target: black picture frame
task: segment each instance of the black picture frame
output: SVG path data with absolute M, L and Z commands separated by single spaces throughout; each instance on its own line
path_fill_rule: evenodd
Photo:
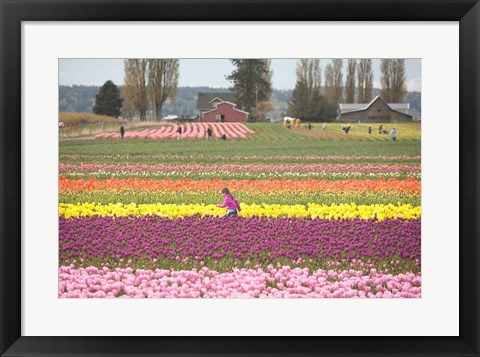
M 115 356 L 119 355 L 200 356 L 374 356 L 479 356 L 480 325 L 479 312 L 479 194 L 479 106 L 480 6 L 477 0 L 324 0 L 180 0 L 126 0 L 120 1 L 100 0 L 96 1 L 84 0 L 0 0 L 1 24 L 0 51 L 1 55 L 0 120 L 1 149 L 0 158 L 0 228 L 1 232 L 0 269 L 0 352 L 2 356 Z M 177 21 L 422 21 L 459 21 L 460 35 L 460 288 L 460 337 L 222 337 L 21 337 L 21 187 L 22 173 L 21 150 L 21 21 L 159 21 Z M 269 321 L 257 321 L 267 325 Z

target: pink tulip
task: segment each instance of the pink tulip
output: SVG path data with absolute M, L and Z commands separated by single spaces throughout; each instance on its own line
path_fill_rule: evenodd
M 177 271 L 162 269 L 149 270 L 126 268 L 117 268 L 113 270 L 106 267 L 100 269 L 93 267 L 75 269 L 73 265 L 59 267 L 59 298 L 111 298 L 115 297 L 128 298 L 160 298 L 211 297 L 247 298 L 255 297 L 296 298 L 303 297 L 318 298 L 322 297 L 343 298 L 416 298 L 421 297 L 421 275 L 410 273 L 394 275 L 382 275 L 371 269 L 370 275 L 363 275 L 362 271 L 353 270 L 328 271 L 320 270 L 310 272 L 307 268 L 293 268 L 284 265 L 278 272 L 271 265 L 265 270 L 260 267 L 253 269 L 234 269 L 230 272 L 221 273 L 207 268 Z M 375 286 L 376 294 L 372 291 L 371 286 Z M 274 288 L 267 285 L 274 283 Z

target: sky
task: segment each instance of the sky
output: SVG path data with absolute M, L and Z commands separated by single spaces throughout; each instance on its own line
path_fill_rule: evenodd
M 123 59 L 59 59 L 59 85 L 91 85 L 102 86 L 107 80 L 111 80 L 118 85 L 123 85 L 124 76 Z M 231 86 L 230 82 L 226 80 L 225 76 L 231 73 L 234 67 L 228 59 L 180 59 L 180 73 L 179 86 L 197 86 L 222 87 L 227 88 Z M 293 89 L 296 81 L 295 72 L 297 64 L 297 59 L 272 59 L 271 63 L 273 88 L 278 89 Z M 407 91 L 421 91 L 421 59 L 405 59 Z M 380 88 L 380 59 L 372 59 L 374 82 L 374 87 Z M 332 61 L 329 59 L 321 59 L 322 78 L 326 65 Z M 347 63 L 344 59 L 343 70 L 345 80 Z

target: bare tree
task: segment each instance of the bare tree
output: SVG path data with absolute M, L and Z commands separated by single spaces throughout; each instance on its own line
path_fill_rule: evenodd
M 122 99 L 123 99 L 123 105 L 121 109 L 121 117 L 128 120 L 133 120 L 136 114 L 136 110 L 126 98 L 125 93 L 125 87 L 123 86 L 120 91 Z
M 333 102 L 334 94 L 334 88 L 333 90 L 334 84 L 334 76 L 333 65 L 330 63 L 326 65 L 325 69 L 325 73 L 324 94 L 327 99 L 329 102 Z
M 338 103 L 342 97 L 343 91 L 343 73 L 342 75 L 343 60 L 341 59 L 333 59 L 334 81 L 334 85 L 335 103 Z
M 391 94 L 392 86 L 391 81 L 392 77 L 391 70 L 391 59 L 382 59 L 381 62 L 381 90 L 380 97 L 387 102 L 391 102 L 390 98 Z
M 394 59 L 392 62 L 392 71 L 391 69 L 392 79 L 391 83 L 392 87 L 391 100 L 392 103 L 403 102 L 406 94 L 406 84 L 405 63 L 405 59 Z
M 325 71 L 325 96 L 330 103 L 337 105 L 342 97 L 343 89 L 343 77 L 342 73 L 343 59 L 333 59 L 331 64 L 327 64 Z
M 305 83 L 308 90 L 310 92 L 315 88 L 320 88 L 321 77 L 320 66 L 320 59 L 300 59 L 298 62 L 296 72 L 297 80 Z
M 149 97 L 152 107 L 153 114 L 156 120 L 162 120 L 162 110 L 164 102 L 168 99 L 174 99 L 177 93 L 179 76 L 179 59 L 148 59 L 148 87 Z
M 382 74 L 381 81 L 382 88 L 381 89 L 381 97 L 386 101 L 392 103 L 399 102 L 403 102 L 406 92 L 405 59 L 381 59 L 381 70 Z
M 345 102 L 348 103 L 354 103 L 355 97 L 356 72 L 357 59 L 348 59 L 347 72 L 345 87 Z
M 141 121 L 145 121 L 148 108 L 147 81 L 146 79 L 147 67 L 147 59 L 126 59 L 124 62 L 124 70 L 125 74 L 124 83 L 124 98 L 138 113 Z
M 372 60 L 370 59 L 359 59 L 357 62 L 357 78 L 359 91 L 358 92 L 357 103 L 367 103 L 371 101 L 373 96 L 373 83 Z
M 162 110 L 164 102 L 168 99 L 173 99 L 177 92 L 179 73 L 179 59 L 128 59 L 124 61 L 125 80 L 124 89 L 124 97 L 128 104 L 138 112 L 141 121 L 147 120 L 147 112 L 151 109 L 154 117 L 159 121 L 162 116 Z

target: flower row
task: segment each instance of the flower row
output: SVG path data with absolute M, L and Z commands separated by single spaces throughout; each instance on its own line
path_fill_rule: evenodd
M 328 172 L 324 171 L 312 172 L 296 172 L 292 171 L 278 172 L 260 172 L 222 171 L 200 172 L 179 171 L 175 172 L 149 171 L 130 171 L 125 169 L 120 171 L 114 172 L 105 171 L 101 170 L 88 172 L 86 171 L 63 171 L 62 176 L 71 179 L 94 177 L 98 179 L 107 179 L 114 178 L 125 179 L 132 178 L 155 179 L 199 179 L 240 180 L 246 179 L 253 180 L 278 179 L 327 179 L 332 181 L 350 179 L 366 179 L 373 180 L 394 178 L 400 180 L 406 180 L 410 179 L 421 180 L 421 173 L 385 172 L 379 173 L 357 172 Z
M 178 160 L 187 161 L 200 161 L 205 159 L 218 161 L 223 160 L 247 162 L 258 161 L 289 161 L 291 160 L 296 161 L 300 160 L 304 161 L 317 161 L 321 162 L 338 161 L 352 161 L 356 160 L 360 161 L 367 160 L 374 161 L 379 160 L 391 162 L 392 161 L 409 161 L 411 160 L 420 161 L 420 156 L 410 156 L 406 155 L 400 156 L 387 156 L 381 155 L 367 156 L 363 155 L 353 156 L 338 156 L 328 155 L 324 156 L 310 155 L 304 155 L 300 156 L 286 155 L 270 156 L 266 155 L 256 156 L 258 155 L 249 156 L 229 155 L 229 156 L 213 154 L 203 154 L 199 153 L 194 155 L 169 154 L 167 155 L 149 155 L 145 154 L 139 155 L 122 154 L 116 155 L 96 155 L 74 154 L 60 154 L 60 158 L 61 162 L 73 160 L 88 161 L 96 162 L 105 160 L 124 161 L 151 160 L 155 162 Z
M 154 155 L 144 154 L 140 155 L 132 154 L 102 155 L 68 154 L 60 154 L 60 163 L 75 165 L 88 163 L 103 164 L 118 164 L 119 162 L 138 163 L 152 165 L 158 164 L 160 162 L 167 162 L 171 164 L 178 163 L 200 162 L 217 164 L 222 163 L 253 163 L 257 164 L 268 163 L 277 163 L 281 162 L 285 164 L 312 163 L 341 163 L 343 164 L 351 162 L 362 163 L 395 163 L 420 165 L 420 156 L 410 156 L 406 155 L 398 156 L 387 156 L 377 155 L 367 156 L 363 155 L 355 156 L 341 156 L 327 155 L 323 156 L 313 155 L 278 155 L 274 156 L 268 155 L 234 155 L 230 153 L 226 155 L 196 153 L 195 155 L 173 154 L 162 154 Z
M 177 165 L 172 165 L 158 164 L 154 165 L 134 164 L 115 165 L 111 164 L 90 164 L 72 165 L 60 163 L 59 168 L 60 173 L 65 172 L 94 172 L 98 171 L 113 172 L 137 171 L 146 172 L 186 172 L 190 173 L 197 172 L 250 172 L 254 173 L 269 172 L 295 172 L 299 173 L 314 172 L 336 172 L 343 173 L 347 172 L 372 173 L 421 173 L 421 166 L 396 165 L 355 165 L 333 164 L 311 164 L 307 165 L 303 164 L 281 165 L 254 165 L 250 164 L 238 165 L 199 165 L 195 164 Z
M 373 191 L 377 193 L 399 193 L 411 196 L 420 194 L 421 182 L 413 179 L 403 180 L 392 179 L 388 180 L 381 179 L 377 180 L 339 180 L 335 181 L 306 179 L 307 180 L 234 180 L 230 181 L 215 179 L 208 179 L 194 180 L 188 179 L 170 180 L 156 180 L 135 178 L 125 179 L 112 178 L 104 180 L 89 177 L 87 180 L 69 179 L 61 175 L 59 180 L 60 192 L 75 193 L 89 191 L 125 191 L 129 190 L 154 192 L 173 193 L 181 192 L 188 193 L 210 192 L 217 193 L 220 188 L 229 186 L 230 191 L 256 194 L 273 193 L 278 195 L 304 193 L 304 194 L 323 193 L 349 193 L 364 194 Z
M 377 273 L 373 268 L 369 276 L 354 270 L 337 272 L 332 270 L 320 270 L 314 271 L 286 266 L 276 269 L 270 266 L 266 269 L 234 269 L 230 272 L 220 273 L 206 268 L 189 270 L 173 271 L 163 269 L 134 271 L 129 268 L 111 270 L 107 268 L 99 269 L 92 267 L 76 269 L 72 266 L 61 266 L 59 270 L 59 288 L 58 297 L 64 298 L 234 298 L 421 298 L 421 275 L 410 273 L 394 275 Z
M 230 122 L 226 123 L 192 123 L 168 125 L 161 126 L 160 128 L 148 129 L 141 131 L 127 131 L 124 136 L 126 138 L 154 139 L 152 140 L 171 138 L 176 138 L 178 129 L 181 127 L 182 137 L 187 138 L 205 138 L 207 131 L 210 127 L 213 136 L 219 138 L 223 135 L 230 139 L 235 138 L 246 138 L 246 134 L 252 134 L 256 133 L 241 123 Z M 95 138 L 98 139 L 113 138 L 118 139 L 122 136 L 116 132 L 107 132 L 96 135 Z
M 100 217 L 96 216 L 88 219 L 81 218 L 69 219 L 59 218 L 60 237 L 59 241 L 60 259 L 98 259 L 103 262 L 107 259 L 137 259 L 144 265 L 147 260 L 158 259 L 160 266 L 169 266 L 175 262 L 188 263 L 189 258 L 198 262 L 210 259 L 220 260 L 225 259 L 223 266 L 228 265 L 233 266 L 233 261 L 249 259 L 254 264 L 274 261 L 281 258 L 293 260 L 304 259 L 310 267 L 332 259 L 371 259 L 376 264 L 380 261 L 396 257 L 413 261 L 420 258 L 421 237 L 421 222 L 417 220 L 386 220 L 382 221 L 362 220 L 342 220 L 334 221 L 315 219 L 286 218 L 272 219 L 263 217 L 226 219 L 218 218 L 203 218 L 192 216 L 181 219 L 169 219 L 156 216 L 148 216 L 135 218 L 125 217 Z
M 341 219 L 374 219 L 378 220 L 404 218 L 409 219 L 420 219 L 421 213 L 421 207 L 398 203 L 397 205 L 390 204 L 386 205 L 377 204 L 373 205 L 339 204 L 328 205 L 311 203 L 307 205 L 251 204 L 242 204 L 242 210 L 239 214 L 244 217 L 264 216 L 269 217 L 294 217 L 330 219 L 336 220 Z M 156 215 L 173 218 L 197 215 L 206 216 L 219 216 L 225 214 L 225 209 L 219 208 L 213 204 L 138 204 L 134 203 L 126 204 L 119 203 L 99 204 L 94 202 L 74 204 L 59 203 L 59 215 L 68 218 L 72 217 L 109 216 L 133 216 Z
M 245 193 L 241 191 L 234 191 L 234 196 L 243 204 L 249 205 L 260 202 L 267 204 L 292 205 L 292 203 L 304 205 L 311 203 L 320 203 L 328 206 L 345 202 L 354 203 L 358 205 L 368 205 L 381 204 L 386 205 L 400 202 L 414 206 L 420 206 L 421 202 L 421 195 L 411 195 L 400 193 L 379 192 L 373 191 L 362 193 L 363 194 L 344 192 L 330 192 L 324 193 L 320 191 L 315 193 L 289 193 L 279 194 L 274 191 L 267 193 Z M 79 202 L 94 202 L 98 204 L 120 203 L 127 204 L 134 202 L 138 204 L 155 204 L 160 202 L 163 204 L 210 204 L 214 202 L 218 202 L 223 198 L 216 192 L 171 192 L 173 193 L 154 191 L 128 189 L 130 190 L 116 190 L 86 191 L 71 193 L 68 191 L 60 193 L 59 201 L 63 203 L 77 204 Z

